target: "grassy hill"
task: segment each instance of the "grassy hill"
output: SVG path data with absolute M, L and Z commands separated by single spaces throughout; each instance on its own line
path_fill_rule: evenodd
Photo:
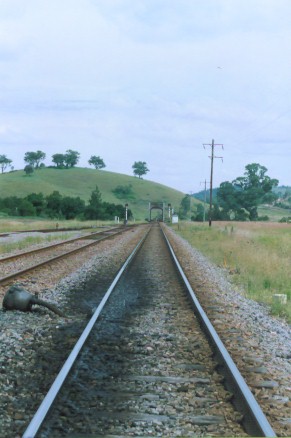
M 102 200 L 107 202 L 119 204 L 128 203 L 131 210 L 134 216 L 137 220 L 144 220 L 148 215 L 148 209 L 149 201 L 170 203 L 177 212 L 184 193 L 155 182 L 137 178 L 132 176 L 105 171 L 86 168 L 73 168 L 67 169 L 45 168 L 35 171 L 32 176 L 28 176 L 22 170 L 5 173 L 0 175 L 0 197 L 14 196 L 23 197 L 31 193 L 42 193 L 46 195 L 50 194 L 54 191 L 58 191 L 64 196 L 79 197 L 87 202 L 90 197 L 91 193 L 97 185 L 102 195 Z M 127 186 L 131 185 L 131 191 L 130 196 L 123 198 L 114 194 L 113 191 L 118 185 Z
M 274 206 L 266 205 L 262 205 L 258 207 L 258 215 L 261 216 L 268 216 L 270 221 L 272 222 L 276 222 L 280 221 L 283 217 L 287 217 L 291 216 L 291 207 L 289 210 Z

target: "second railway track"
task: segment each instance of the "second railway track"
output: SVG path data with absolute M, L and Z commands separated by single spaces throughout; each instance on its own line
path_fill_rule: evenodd
M 242 413 L 235 410 L 231 402 L 234 395 L 228 392 L 223 385 L 224 378 L 216 370 L 218 363 L 213 358 L 214 354 L 205 335 L 201 330 L 199 319 L 194 316 L 188 293 L 179 273 L 174 269 L 172 257 L 166 247 L 166 243 L 158 226 L 154 226 L 136 257 L 113 291 L 103 312 L 93 329 L 88 342 L 81 352 L 55 403 L 39 432 L 39 437 L 64 436 L 76 437 L 83 436 L 205 436 L 247 436 L 243 426 L 253 422 L 246 412 Z M 71 335 L 70 331 L 62 333 L 64 344 L 68 343 Z M 257 427 L 249 426 L 249 433 L 259 435 Z M 24 437 L 34 436 L 29 427 Z M 268 436 L 275 436 L 267 423 Z M 98 292 L 95 298 L 97 306 L 101 298 Z
M 91 246 L 95 245 L 104 240 L 115 236 L 125 231 L 127 231 L 132 227 L 119 227 L 114 229 L 108 229 L 101 231 L 91 233 L 80 237 L 68 239 L 57 243 L 52 244 L 36 249 L 26 251 L 21 253 L 0 258 L 0 284 L 5 284 L 17 278 L 26 273 L 34 270 L 41 266 L 51 263 L 56 260 L 63 258 L 81 251 Z

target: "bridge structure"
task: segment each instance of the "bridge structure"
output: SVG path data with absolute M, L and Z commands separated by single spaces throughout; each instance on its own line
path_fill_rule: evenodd
M 170 221 L 171 215 L 171 204 L 167 204 L 164 202 L 149 202 L 149 216 L 150 222 L 152 219 L 152 210 L 160 210 L 162 215 L 162 220 L 164 223 L 166 215 L 166 211 L 168 211 L 168 216 Z

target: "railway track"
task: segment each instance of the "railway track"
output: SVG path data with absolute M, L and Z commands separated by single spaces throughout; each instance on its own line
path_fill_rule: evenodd
M 52 244 L 39 248 L 23 252 L 19 254 L 8 256 L 0 259 L 0 285 L 4 285 L 12 280 L 13 280 L 42 266 L 52 263 L 52 262 L 69 256 L 77 253 L 90 247 L 95 245 L 104 240 L 115 236 L 125 231 L 128 231 L 131 227 L 125 227 L 121 227 L 95 232 L 79 237 Z
M 60 227 L 56 226 L 55 228 L 36 229 L 26 230 L 21 230 L 10 232 L 6 232 L 0 233 L 0 240 L 2 237 L 6 237 L 10 235 L 21 234 L 37 233 L 41 232 L 42 233 L 56 233 L 61 232 L 80 231 L 90 229 L 92 230 L 93 226 L 81 227 L 83 228 L 77 227 Z
M 96 293 L 96 310 L 39 408 L 24 432 L 23 438 L 62 436 L 80 437 L 119 436 L 248 436 L 276 436 L 273 431 L 198 303 L 191 288 L 176 261 L 174 253 L 170 251 L 160 228 L 156 224 L 135 250 L 117 276 L 103 298 Z M 64 330 L 62 343 L 66 344 L 72 333 Z

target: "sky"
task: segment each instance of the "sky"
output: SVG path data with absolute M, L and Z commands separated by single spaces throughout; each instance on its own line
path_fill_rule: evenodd
M 0 153 L 13 161 L 14 169 L 24 169 L 24 153 L 40 150 L 46 153 L 45 165 L 52 165 L 51 155 L 71 149 L 80 152 L 79 167 L 89 167 L 88 161 L 92 155 L 100 156 L 105 161 L 107 171 L 133 175 L 132 165 L 136 161 L 146 161 L 149 172 L 143 177 L 188 193 L 194 193 L 204 189 L 204 183 L 210 180 L 210 143 L 215 141 L 213 183 L 214 187 L 243 175 L 247 164 L 258 163 L 268 169 L 268 175 L 279 180 L 280 185 L 291 185 L 290 159 L 291 127 L 291 0 L 6 0 L 0 0 Z

